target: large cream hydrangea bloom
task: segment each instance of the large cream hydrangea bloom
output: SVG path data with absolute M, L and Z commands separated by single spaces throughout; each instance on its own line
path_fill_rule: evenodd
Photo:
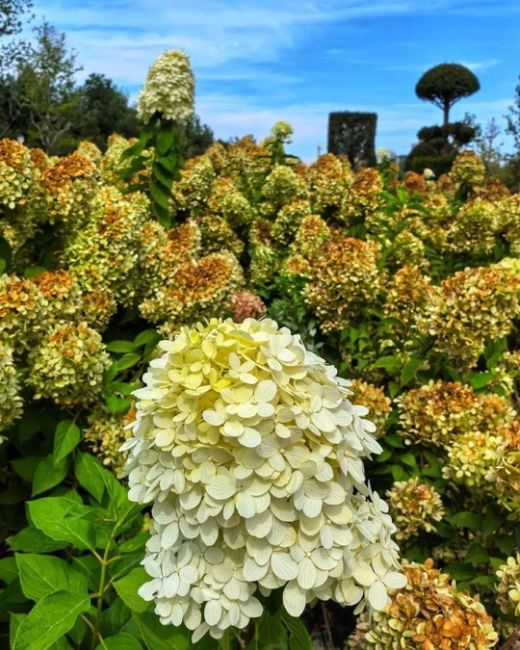
M 194 113 L 194 98 L 195 82 L 189 58 L 185 53 L 179 50 L 166 51 L 158 57 L 149 69 L 146 81 L 139 95 L 137 103 L 138 116 L 146 123 L 158 112 L 163 119 L 172 120 L 181 123 L 186 123 L 190 121 Z
M 207 324 L 181 330 L 174 340 L 159 344 L 165 354 L 153 361 L 143 379 L 145 387 L 136 391 L 137 415 L 131 439 L 121 448 L 130 451 L 127 466 L 132 501 L 152 503 L 153 529 L 143 564 L 151 579 L 138 592 L 145 600 L 155 600 L 155 610 L 163 624 L 184 624 L 194 632 L 194 641 L 208 632 L 218 639 L 229 626 L 243 628 L 263 611 L 255 594 L 283 588 L 283 603 L 290 615 L 299 616 L 312 598 L 331 599 L 363 609 L 365 597 L 372 608 L 379 611 L 389 604 L 387 590 L 404 586 L 404 577 L 396 571 L 398 548 L 390 537 L 395 530 L 384 502 L 366 485 L 362 459 L 382 450 L 373 435 L 375 426 L 364 418 L 368 409 L 349 402 L 348 382 L 336 376 L 336 370 L 304 347 L 299 336 L 271 321 L 247 319 L 241 324 L 213 319 Z

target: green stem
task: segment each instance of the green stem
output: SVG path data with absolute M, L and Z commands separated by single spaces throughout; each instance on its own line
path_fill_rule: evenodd
M 97 638 L 100 638 L 100 629 L 102 613 L 103 599 L 105 591 L 105 586 L 107 575 L 108 558 L 113 538 L 113 533 L 109 539 L 105 548 L 104 553 L 102 558 L 96 554 L 101 564 L 101 571 L 98 589 L 95 623 L 93 629 L 92 641 L 91 648 L 94 650 Z

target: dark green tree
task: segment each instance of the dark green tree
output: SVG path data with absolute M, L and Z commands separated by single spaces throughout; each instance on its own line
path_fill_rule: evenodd
M 78 89 L 79 100 L 77 107 L 78 118 L 72 132 L 73 136 L 78 140 L 87 139 L 93 142 L 101 149 L 105 150 L 107 138 L 113 133 L 118 133 L 126 137 L 138 136 L 140 128 L 136 110 L 128 105 L 128 97 L 116 87 L 112 80 L 101 74 L 92 73 Z
M 76 54 L 67 49 L 65 34 L 57 32 L 50 24 L 44 23 L 34 29 L 36 35 L 35 44 L 31 46 L 30 55 L 17 63 L 16 74 L 10 76 L 11 86 L 19 111 L 18 117 L 13 124 L 29 145 L 40 146 L 50 153 L 62 153 L 62 144 L 71 134 L 79 98 L 75 88 L 74 75 L 80 69 L 76 64 Z
M 212 130 L 207 124 L 202 124 L 199 116 L 195 115 L 190 123 L 185 127 L 183 127 L 179 135 L 184 159 L 188 159 L 202 154 L 214 143 L 214 135 Z
M 9 36 L 17 34 L 21 31 L 25 15 L 32 9 L 32 0 L 0 0 L 0 37 L 5 36 Z
M 449 114 L 451 107 L 461 99 L 469 96 L 481 89 L 478 79 L 469 69 L 462 65 L 445 63 L 434 67 L 424 73 L 417 83 L 415 90 L 418 97 L 423 100 L 431 102 L 443 110 L 443 123 L 445 127 L 449 122 Z
M 507 156 L 507 165 L 511 178 L 511 185 L 515 191 L 520 191 L 520 76 L 519 81 L 515 89 L 515 95 L 513 103 L 509 108 L 508 113 L 505 117 L 507 122 L 506 131 L 513 139 L 514 152 Z
M 328 152 L 337 155 L 346 156 L 355 169 L 366 166 L 375 166 L 376 162 L 375 144 L 377 113 L 347 112 L 334 112 L 329 114 L 328 145 Z

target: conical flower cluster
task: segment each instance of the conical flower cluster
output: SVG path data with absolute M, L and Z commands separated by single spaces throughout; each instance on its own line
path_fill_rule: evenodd
M 190 121 L 194 112 L 194 96 L 195 82 L 189 58 L 185 53 L 179 50 L 166 51 L 158 57 L 149 70 L 147 78 L 138 98 L 137 106 L 138 116 L 147 124 L 155 114 L 159 114 L 163 119 L 175 121 L 181 123 L 186 123 Z
M 372 423 L 364 418 L 368 410 L 349 401 L 348 381 L 336 377 L 336 370 L 304 347 L 299 336 L 269 320 L 246 319 L 242 324 L 213 319 L 206 325 L 182 329 L 173 341 L 162 341 L 163 356 L 152 361 L 143 379 L 145 386 L 134 392 L 138 400 L 133 436 L 121 449 L 130 449 L 126 472 L 129 476 L 130 499 L 142 503 L 152 502 L 153 528 L 143 565 L 152 579 L 140 588 L 141 597 L 154 601 L 162 624 L 184 624 L 194 632 L 194 641 L 208 632 L 218 639 L 229 626 L 243 628 L 263 611 L 257 596 L 283 587 L 283 605 L 292 616 L 299 616 L 312 598 L 331 599 L 363 609 L 365 596 L 372 609 L 383 609 L 389 602 L 388 589 L 403 587 L 404 577 L 395 571 L 398 550 L 390 535 L 395 531 L 384 502 L 365 484 L 363 458 L 380 451 Z

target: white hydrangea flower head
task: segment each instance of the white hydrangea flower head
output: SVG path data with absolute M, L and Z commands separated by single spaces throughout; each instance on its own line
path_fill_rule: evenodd
M 163 119 L 184 123 L 189 122 L 194 114 L 194 100 L 195 82 L 189 58 L 185 53 L 179 50 L 164 51 L 155 61 L 149 69 L 146 81 L 142 88 L 138 98 L 137 105 L 138 116 L 146 123 L 158 112 Z
M 121 447 L 130 452 L 125 473 L 129 476 L 130 499 L 142 503 L 152 502 L 153 528 L 143 565 L 152 579 L 141 587 L 140 595 L 156 602 L 155 610 L 164 624 L 184 624 L 194 632 L 194 641 L 207 633 L 218 639 L 230 625 L 241 629 L 263 612 L 256 591 L 264 595 L 283 587 L 283 605 L 292 616 L 299 616 L 312 598 L 329 599 L 363 610 L 365 598 L 372 609 L 384 609 L 389 602 L 388 590 L 404 586 L 404 577 L 396 571 L 399 550 L 390 535 L 395 531 L 385 503 L 365 483 L 363 459 L 382 450 L 373 435 L 375 427 L 366 417 L 368 410 L 349 401 L 349 382 L 336 376 L 336 370 L 304 347 L 299 336 L 269 320 L 246 319 L 241 324 L 214 319 L 207 324 L 181 330 L 173 341 L 162 341 L 163 356 L 152 361 L 143 379 L 145 386 L 134 393 L 138 400 L 132 438 Z

